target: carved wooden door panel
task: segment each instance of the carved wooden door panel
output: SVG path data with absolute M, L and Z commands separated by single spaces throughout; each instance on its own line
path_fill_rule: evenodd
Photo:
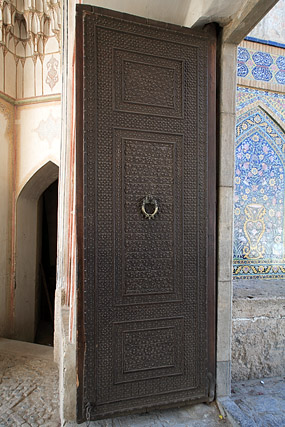
M 215 35 L 211 32 L 198 32 L 87 6 L 78 6 L 77 13 L 77 182 L 79 271 L 78 304 L 78 420 L 97 419 L 124 413 L 211 399 L 215 367 L 214 355 L 215 339 L 214 290 L 215 278 Z

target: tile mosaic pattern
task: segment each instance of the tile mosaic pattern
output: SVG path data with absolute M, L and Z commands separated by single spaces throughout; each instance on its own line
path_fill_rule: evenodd
M 243 47 L 238 47 L 237 58 L 237 76 L 253 80 L 261 81 L 266 82 L 270 82 L 274 84 L 285 85 L 285 56 L 259 51 L 254 50 Z
M 284 96 L 250 89 L 238 88 L 237 107 L 238 116 L 236 130 L 235 190 L 234 201 L 234 239 L 233 274 L 235 278 L 285 278 L 285 260 L 284 223 L 284 177 L 285 155 L 285 134 L 281 127 L 261 108 L 257 106 L 256 101 L 262 101 L 277 116 L 285 123 Z M 250 104 L 254 104 L 252 109 L 247 110 Z
M 236 110 L 238 115 L 245 109 L 249 109 L 253 104 L 262 102 L 267 109 L 273 113 L 281 122 L 284 122 L 284 128 L 285 126 L 285 94 L 281 94 L 267 91 L 262 91 L 260 90 L 241 87 L 237 87 L 237 97 Z

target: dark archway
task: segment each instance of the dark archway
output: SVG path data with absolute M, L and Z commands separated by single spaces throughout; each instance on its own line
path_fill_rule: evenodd
M 58 180 L 57 180 L 45 190 L 39 200 L 39 204 L 41 228 L 40 233 L 41 240 L 40 244 L 41 248 L 41 253 L 39 269 L 40 270 L 38 292 L 38 321 L 35 342 L 39 344 L 49 345 L 53 345 L 54 321 L 54 298 L 56 287 L 56 269 L 57 247 L 57 219 L 58 197 Z

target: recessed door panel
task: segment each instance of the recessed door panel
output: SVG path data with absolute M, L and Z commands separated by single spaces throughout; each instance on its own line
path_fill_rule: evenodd
M 115 211 L 119 213 L 116 217 L 115 232 L 116 237 L 114 286 L 115 302 L 119 304 L 150 304 L 167 301 L 181 300 L 183 292 L 183 192 L 183 135 L 158 132 L 137 131 L 126 129 L 114 129 L 114 155 L 113 153 Z M 146 195 L 152 196 L 157 203 L 157 214 L 152 218 L 146 218 L 142 210 L 143 201 Z M 154 209 L 150 206 L 150 213 Z

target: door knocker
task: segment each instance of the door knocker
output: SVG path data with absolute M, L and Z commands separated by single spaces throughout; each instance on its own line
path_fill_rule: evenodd
M 158 212 L 159 209 L 157 200 L 155 199 L 150 195 L 148 195 L 143 199 L 141 208 L 142 212 L 147 219 L 154 219 L 154 218 Z M 147 212 L 146 209 L 146 205 L 151 205 L 152 208 L 153 206 L 153 212 L 151 213 Z

